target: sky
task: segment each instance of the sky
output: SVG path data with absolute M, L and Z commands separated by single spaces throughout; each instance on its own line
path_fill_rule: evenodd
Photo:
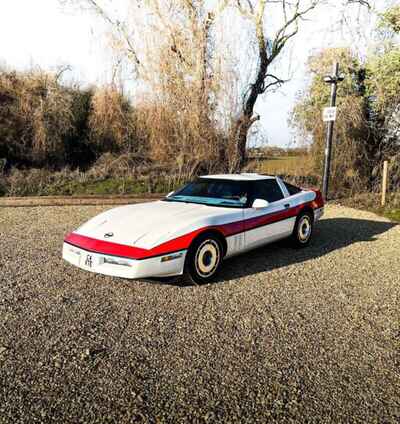
M 83 84 L 104 84 L 110 80 L 112 59 L 105 35 L 106 26 L 87 12 L 63 8 L 57 0 L 0 0 L 0 65 L 20 70 L 38 67 L 44 70 L 54 71 L 63 66 L 71 65 L 70 78 Z M 269 145 L 287 146 L 293 144 L 294 134 L 287 122 L 295 101 L 296 94 L 306 86 L 308 79 L 305 64 L 310 52 L 326 47 L 348 46 L 357 42 L 361 49 L 367 46 L 372 24 L 370 20 L 365 25 L 361 34 L 353 34 L 346 31 L 336 31 L 336 24 L 340 17 L 339 8 L 332 6 L 312 13 L 307 20 L 301 23 L 299 34 L 279 63 L 282 77 L 290 77 L 290 81 L 275 93 L 267 95 L 257 103 L 256 108 L 261 117 L 259 125 Z M 356 18 L 359 8 L 353 7 L 349 14 L 350 19 Z M 381 7 L 386 0 L 376 0 L 376 4 Z M 113 0 L 120 3 L 124 0 Z

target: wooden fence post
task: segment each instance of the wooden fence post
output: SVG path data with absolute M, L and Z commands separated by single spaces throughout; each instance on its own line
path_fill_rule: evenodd
M 386 202 L 387 183 L 388 179 L 388 161 L 384 161 L 383 166 L 382 185 L 382 193 L 381 206 L 384 207 Z

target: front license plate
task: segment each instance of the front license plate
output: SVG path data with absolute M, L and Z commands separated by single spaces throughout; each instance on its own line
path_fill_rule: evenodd
M 84 266 L 88 268 L 92 268 L 94 264 L 94 259 L 92 255 L 88 254 L 87 254 L 84 261 Z

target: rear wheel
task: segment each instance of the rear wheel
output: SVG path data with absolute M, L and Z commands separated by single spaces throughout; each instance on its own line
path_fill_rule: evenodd
M 294 229 L 292 235 L 292 242 L 295 247 L 303 247 L 308 245 L 311 239 L 313 231 L 313 222 L 314 220 L 312 214 L 307 211 L 305 212 L 301 212 L 299 216 L 297 217 Z
M 212 234 L 205 234 L 198 237 L 192 244 L 189 249 L 186 257 L 183 278 L 184 282 L 190 284 L 205 284 L 211 281 L 215 276 L 219 270 L 223 256 L 223 251 L 222 244 L 219 238 Z

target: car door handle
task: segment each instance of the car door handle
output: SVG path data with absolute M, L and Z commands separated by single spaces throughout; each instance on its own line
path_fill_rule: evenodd
M 288 203 L 283 206 L 287 209 L 290 208 L 290 204 Z

